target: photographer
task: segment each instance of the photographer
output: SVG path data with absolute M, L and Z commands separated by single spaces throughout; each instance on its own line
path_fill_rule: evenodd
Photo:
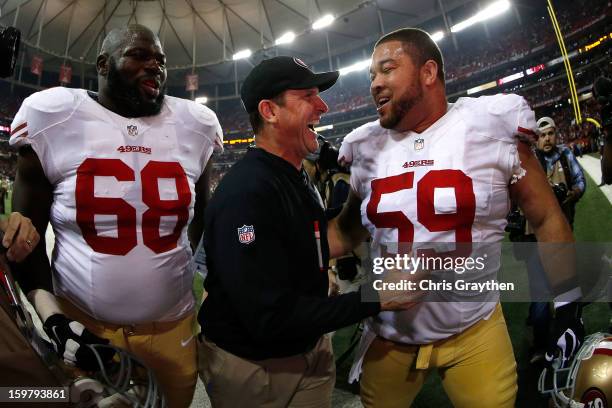
M 576 204 L 584 193 L 586 184 L 584 174 L 573 153 L 568 147 L 556 144 L 556 124 L 550 117 L 542 117 L 537 122 L 537 128 L 539 136 L 536 147 L 536 155 L 544 170 L 550 185 L 569 224 L 573 228 L 573 223 Z M 529 311 L 528 324 L 533 326 L 534 344 L 530 361 L 534 363 L 539 361 L 543 358 L 549 336 L 551 317 L 552 319 L 549 302 L 532 302 Z M 534 250 L 525 256 L 529 277 L 529 281 L 532 298 L 537 299 L 550 292 L 538 251 Z M 535 236 L 527 222 L 524 231 L 524 236 L 518 241 L 536 242 Z M 515 241 L 516 236 L 511 235 L 511 240 Z
M 536 154 L 547 176 L 548 180 L 571 227 L 573 228 L 573 223 L 576 203 L 582 196 L 585 190 L 585 178 L 583 172 L 574 155 L 569 148 L 563 145 L 556 145 L 556 126 L 553 120 L 549 117 L 542 117 L 537 122 L 539 136 L 536 148 Z

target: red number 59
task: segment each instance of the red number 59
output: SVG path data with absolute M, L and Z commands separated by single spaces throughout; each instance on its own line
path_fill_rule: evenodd
M 471 230 L 475 215 L 475 196 L 471 178 L 460 170 L 430 170 L 417 184 L 417 219 L 429 232 L 455 231 L 455 242 L 472 242 Z M 402 211 L 378 212 L 378 208 L 382 195 L 413 188 L 414 178 L 414 172 L 408 172 L 371 181 L 372 193 L 366 208 L 368 219 L 378 228 L 398 228 L 398 241 L 401 245 L 414 242 L 414 225 Z M 456 212 L 451 214 L 437 214 L 434 205 L 434 194 L 435 188 L 454 188 L 456 203 Z
M 136 209 L 122 198 L 96 197 L 94 193 L 94 176 L 113 176 L 119 181 L 135 181 L 135 175 L 133 169 L 119 159 L 102 159 L 88 158 L 77 168 L 76 191 L 76 219 L 84 238 L 93 250 L 100 253 L 116 255 L 125 255 L 137 245 L 137 234 Z M 184 170 L 178 162 L 168 162 L 150 161 L 142 170 L 140 174 L 142 186 L 142 200 L 149 208 L 142 214 L 142 229 L 143 243 L 154 252 L 159 254 L 175 248 L 181 233 L 189 218 L 189 205 L 191 201 L 191 194 Z M 96 215 L 117 215 L 117 237 L 100 236 L 96 231 L 94 216 Z M 158 184 L 159 178 L 175 179 L 178 198 L 174 200 L 161 200 Z M 177 216 L 177 221 L 172 233 L 161 237 L 159 231 L 161 216 Z

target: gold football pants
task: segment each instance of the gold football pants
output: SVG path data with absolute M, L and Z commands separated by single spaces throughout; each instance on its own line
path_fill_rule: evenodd
M 461 333 L 444 340 L 425 345 L 404 345 L 376 337 L 364 357 L 361 381 L 361 397 L 365 408 L 405 408 L 410 406 L 421 388 L 428 374 L 435 368 L 440 375 L 444 389 L 455 407 L 485 408 L 514 407 L 517 389 L 516 364 L 511 343 L 501 308 L 499 304 L 489 319 L 480 321 Z
M 192 312 L 181 320 L 170 322 L 157 322 L 127 326 L 122 326 L 96 320 L 65 299 L 60 299 L 61 308 L 65 315 L 72 319 L 80 322 L 90 331 L 97 336 L 108 339 L 113 345 L 128 351 L 141 360 L 154 374 L 166 398 L 167 406 L 173 408 L 188 408 L 191 403 L 197 380 L 197 344 L 194 335 L 194 326 L 195 316 Z

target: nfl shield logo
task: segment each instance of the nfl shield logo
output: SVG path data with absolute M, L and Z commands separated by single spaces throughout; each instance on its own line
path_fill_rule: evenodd
M 243 225 L 243 226 L 237 229 L 239 242 L 243 244 L 249 244 L 255 240 L 255 235 L 254 228 L 252 225 L 248 226 L 247 225 Z
M 420 138 L 421 139 L 416 139 L 414 143 L 414 148 L 415 150 L 419 150 L 423 149 L 424 145 L 424 139 Z
M 128 125 L 127 127 L 128 135 L 131 136 L 137 136 L 138 134 L 138 129 L 136 125 Z

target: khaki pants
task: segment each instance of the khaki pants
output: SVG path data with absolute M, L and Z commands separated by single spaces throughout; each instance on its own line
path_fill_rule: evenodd
M 66 300 L 60 299 L 62 311 L 67 316 L 82 323 L 88 330 L 100 337 L 108 339 L 114 345 L 130 352 L 140 359 L 154 374 L 164 394 L 168 408 L 186 408 L 190 406 L 197 381 L 197 348 L 194 333 L 194 323 L 195 317 L 193 313 L 178 321 L 142 324 L 133 326 L 123 326 L 102 322 L 94 319 Z
M 335 381 L 335 364 L 330 337 L 322 336 L 312 350 L 306 353 L 284 358 L 278 358 L 255 361 L 244 359 L 227 352 L 206 339 L 199 343 L 199 363 L 200 375 L 214 408 L 234 408 L 238 407 L 277 408 L 285 407 L 314 408 L 331 407 L 331 397 Z
M 499 303 L 489 320 L 482 320 L 462 333 L 432 344 L 420 346 L 404 345 L 388 341 L 379 337 L 373 341 L 364 358 L 361 385 L 361 398 L 365 407 L 404 408 L 410 406 L 432 369 L 436 369 L 441 376 L 444 389 L 455 407 L 484 408 L 514 407 L 517 389 L 516 363 L 501 307 Z

